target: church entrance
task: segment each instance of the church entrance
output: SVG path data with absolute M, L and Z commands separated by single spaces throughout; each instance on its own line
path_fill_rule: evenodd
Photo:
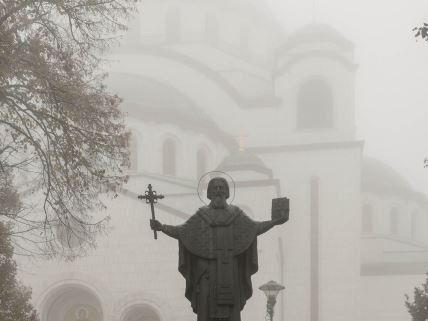
M 46 321 L 103 321 L 101 304 L 95 294 L 94 294 L 89 290 L 79 286 L 66 286 L 53 292 L 50 296 L 51 299 L 47 302 L 44 313 Z
M 146 304 L 138 304 L 140 305 L 136 305 L 129 308 L 122 319 L 122 321 L 161 321 L 160 317 L 158 315 L 153 308 Z

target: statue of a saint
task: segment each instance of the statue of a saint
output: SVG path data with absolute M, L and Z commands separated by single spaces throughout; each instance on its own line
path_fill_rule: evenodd
M 151 228 L 179 240 L 179 271 L 186 280 L 185 296 L 191 303 L 192 309 L 197 314 L 197 321 L 212 321 L 216 320 L 240 321 L 240 312 L 252 294 L 251 275 L 258 271 L 257 244 L 257 236 L 267 231 L 276 225 L 285 223 L 288 219 L 289 210 L 288 199 L 284 198 L 274 200 L 272 211 L 273 220 L 258 222 L 254 221 L 245 214 L 239 207 L 230 205 L 226 201 L 229 196 L 229 187 L 225 178 L 217 177 L 210 180 L 207 191 L 207 196 L 210 201 L 209 205 L 201 208 L 183 224 L 178 226 L 165 225 L 156 220 L 151 220 Z

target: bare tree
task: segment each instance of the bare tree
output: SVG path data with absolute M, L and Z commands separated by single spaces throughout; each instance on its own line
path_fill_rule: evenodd
M 117 39 L 118 32 L 125 30 L 125 22 L 136 9 L 134 0 L 0 0 L 0 202 L 0 219 L 13 223 L 12 238 L 18 254 L 41 254 L 49 257 L 59 255 L 69 258 L 84 253 L 87 248 L 95 245 L 95 235 L 105 230 L 108 217 L 93 214 L 105 207 L 99 195 L 105 192 L 111 193 L 127 179 L 121 168 L 128 165 L 127 141 L 128 137 L 119 107 L 120 98 L 107 92 L 103 82 L 107 75 L 102 72 L 102 56 Z M 23 200 L 24 190 L 32 202 Z M 22 200 L 18 200 L 15 188 L 19 191 Z

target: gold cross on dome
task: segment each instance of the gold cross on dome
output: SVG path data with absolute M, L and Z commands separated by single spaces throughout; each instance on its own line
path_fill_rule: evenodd
M 237 138 L 239 146 L 239 151 L 243 152 L 245 149 L 245 138 L 248 137 L 248 136 L 244 130 L 244 129 L 241 128 L 239 133 L 239 137 L 238 135 Z

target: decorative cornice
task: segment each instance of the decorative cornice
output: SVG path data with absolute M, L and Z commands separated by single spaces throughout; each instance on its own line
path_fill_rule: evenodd
M 280 183 L 278 179 L 269 179 L 267 180 L 239 181 L 235 182 L 235 187 L 247 188 L 248 187 L 263 187 L 270 186 L 274 187 L 276 191 L 277 197 L 281 197 L 281 192 Z M 187 219 L 191 216 L 187 213 L 181 211 L 159 202 L 155 205 L 158 209 L 171 214 L 182 219 Z M 120 188 L 119 193 L 134 200 L 138 200 L 138 194 L 131 191 L 125 188 Z M 183 193 L 182 196 L 193 196 L 194 193 L 190 194 L 188 193 Z
M 362 264 L 360 268 L 360 276 L 373 276 L 396 275 L 423 275 L 427 273 L 428 269 L 428 261 L 424 262 L 400 263 L 378 263 Z
M 405 200 L 415 201 L 423 207 L 428 209 L 428 200 L 426 196 L 420 192 L 416 192 L 405 187 L 400 188 L 395 186 L 388 185 L 388 181 L 385 181 L 384 184 L 369 184 L 362 182 L 361 189 L 362 193 L 375 194 L 381 196 L 399 196 Z
M 410 246 L 418 248 L 417 250 L 407 251 L 405 252 L 428 252 L 428 245 L 423 243 L 418 242 L 409 238 L 406 238 L 399 235 L 387 234 L 375 233 L 372 233 L 368 234 L 363 234 L 361 237 L 362 240 L 374 240 L 379 239 L 388 240 L 396 242 L 403 244 L 407 246 Z M 398 251 L 383 251 L 386 253 L 398 253 Z
M 354 148 L 362 149 L 364 145 L 364 141 L 346 141 L 342 142 L 331 142 L 319 143 L 307 144 L 285 145 L 271 146 L 255 147 L 247 148 L 248 151 L 255 154 L 267 154 L 271 153 L 294 152 L 301 152 L 321 150 L 345 149 Z
M 273 176 L 272 171 L 271 169 L 254 164 L 246 164 L 240 165 L 242 164 L 238 164 L 234 165 L 228 165 L 220 166 L 216 169 L 227 172 L 232 171 L 251 171 L 258 172 L 264 174 L 270 178 L 274 177 Z
M 195 191 L 197 187 L 197 182 L 191 180 L 185 179 L 178 177 L 168 176 L 160 174 L 149 173 L 145 172 L 141 172 L 137 174 L 128 175 L 132 178 L 134 177 L 138 178 L 142 177 L 154 179 L 174 185 Z
M 272 186 L 274 187 L 276 191 L 277 197 L 281 197 L 281 190 L 280 181 L 277 179 L 266 179 L 264 180 L 259 180 L 243 181 L 239 181 L 235 182 L 235 186 L 244 188 L 249 187 L 261 187 Z

